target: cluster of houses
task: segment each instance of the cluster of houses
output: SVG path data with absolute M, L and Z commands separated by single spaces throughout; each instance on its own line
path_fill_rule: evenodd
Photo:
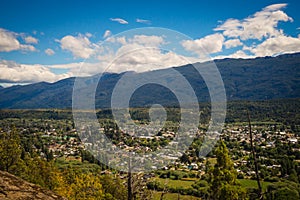
M 274 125 L 257 125 L 252 127 L 252 132 L 253 144 L 256 148 L 260 148 L 266 151 L 270 151 L 271 149 L 276 147 L 276 141 L 280 141 L 280 144 L 286 144 L 284 145 L 293 144 L 299 144 L 300 138 L 298 135 L 287 130 L 278 130 L 274 129 Z M 249 127 L 246 125 L 231 125 L 224 130 L 222 136 L 224 138 L 229 138 L 229 141 L 234 141 L 241 145 L 241 147 L 246 144 L 250 147 L 250 140 Z M 252 162 L 248 160 L 250 153 L 251 155 L 250 149 L 241 148 L 240 151 L 243 156 L 240 159 L 234 160 L 234 165 L 237 169 L 238 172 L 243 173 L 240 169 Z M 271 161 L 269 165 L 263 164 L 261 166 L 271 170 L 274 169 L 280 169 L 282 166 Z M 251 171 L 247 171 L 245 175 L 251 176 L 256 172 L 249 170 Z M 256 156 L 261 160 L 265 160 L 270 158 L 260 156 Z M 300 148 L 293 148 L 293 151 L 299 151 L 300 153 Z
M 76 129 L 73 129 L 62 134 L 57 133 L 56 129 L 51 129 L 47 131 L 42 135 L 40 136 L 46 141 L 48 150 L 52 152 L 54 157 L 55 158 L 63 156 L 68 157 L 75 157 L 79 158 L 80 156 L 80 151 L 85 148 L 83 143 L 80 140 L 77 135 L 77 133 Z
M 175 140 L 176 136 L 175 132 L 167 129 L 159 134 L 153 135 L 149 134 L 137 135 L 135 134 L 140 132 L 137 128 L 136 130 L 131 130 L 130 139 L 138 138 L 144 140 L 154 140 L 158 141 L 167 139 L 169 141 L 168 146 L 171 150 L 163 152 L 159 152 L 154 156 L 153 156 L 156 152 L 152 149 L 146 146 L 138 145 L 133 146 L 127 145 L 123 140 L 118 143 L 111 146 L 117 156 L 121 157 L 124 151 L 139 152 L 145 153 L 145 155 L 140 162 L 146 162 L 148 159 L 156 163 L 163 163 L 167 161 L 174 161 L 176 166 L 185 170 L 194 170 L 202 173 L 205 169 L 205 162 L 199 162 L 199 160 L 190 158 L 190 162 L 186 163 L 181 163 L 178 158 L 182 156 L 182 153 L 176 151 L 178 148 L 178 141 Z M 55 129 L 47 130 L 41 137 L 47 142 L 47 148 L 53 153 L 54 157 L 59 157 L 63 156 L 68 157 L 75 157 L 80 158 L 80 151 L 83 149 L 89 149 L 88 146 L 99 147 L 99 149 L 104 148 L 103 144 L 103 140 L 94 140 L 94 142 L 90 142 L 85 138 L 79 138 L 75 128 L 59 135 Z M 253 139 L 254 144 L 265 150 L 271 149 L 276 147 L 276 141 L 279 141 L 283 144 L 299 144 L 300 137 L 293 133 L 287 130 L 274 130 L 273 125 L 258 125 L 252 127 Z M 236 142 L 242 145 L 246 144 L 250 145 L 249 129 L 247 125 L 229 125 L 227 124 L 220 136 L 226 140 Z M 238 172 L 243 173 L 240 169 L 249 164 L 249 155 L 251 154 L 250 149 L 240 148 L 240 152 L 242 156 L 238 159 L 234 159 L 234 165 Z M 270 165 L 264 167 L 271 169 L 280 168 L 280 166 L 277 163 Z M 171 165 L 164 165 L 163 169 L 172 169 Z M 120 165 L 126 166 L 128 163 L 124 159 Z M 186 136 L 191 138 L 195 136 L 193 132 Z M 246 175 L 252 175 L 255 171 L 248 171 Z M 104 133 L 105 129 L 101 128 L 98 133 Z M 151 169 L 156 170 L 157 166 L 151 166 Z M 294 148 L 295 151 L 300 151 L 300 149 Z

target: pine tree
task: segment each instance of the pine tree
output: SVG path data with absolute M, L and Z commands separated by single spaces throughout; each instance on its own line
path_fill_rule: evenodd
M 228 150 L 224 142 L 222 140 L 219 142 L 219 146 L 215 149 L 215 154 L 217 158 L 217 162 L 214 166 L 212 170 L 210 172 L 210 186 L 211 198 L 216 200 L 220 199 L 225 200 L 229 199 L 231 200 L 246 199 L 246 192 L 238 185 L 236 180 L 237 174 L 237 173 L 233 166 L 233 163 L 230 158 L 228 154 Z
M 14 127 L 12 130 L 7 132 L 3 132 L 1 135 L 0 144 L 0 169 L 9 172 L 11 172 L 11 168 L 15 165 L 17 164 L 21 157 L 21 155 L 20 138 Z

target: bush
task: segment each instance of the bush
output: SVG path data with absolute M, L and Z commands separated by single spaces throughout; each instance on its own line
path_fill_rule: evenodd
M 164 189 L 162 184 L 160 182 L 156 181 L 152 181 L 147 183 L 147 188 L 151 190 L 153 190 L 162 191 Z
M 264 181 L 271 182 L 278 182 L 281 180 L 277 177 L 273 177 L 267 176 L 264 180 Z
M 240 173 L 237 175 L 237 179 L 244 179 L 244 175 L 241 173 Z
M 198 189 L 204 187 L 208 187 L 209 185 L 207 181 L 203 180 L 200 180 L 196 182 L 192 185 L 193 188 Z

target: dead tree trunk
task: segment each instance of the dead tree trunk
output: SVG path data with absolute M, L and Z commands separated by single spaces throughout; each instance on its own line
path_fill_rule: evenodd
M 132 200 L 133 198 L 132 183 L 132 179 L 131 164 L 131 155 L 129 156 L 128 165 L 128 175 L 127 179 L 128 193 L 128 200 Z
M 252 132 L 251 121 L 249 111 L 247 111 L 248 119 L 249 129 L 250 139 L 251 149 L 253 157 L 255 167 L 256 181 L 257 179 L 258 189 L 258 193 L 259 199 L 263 199 L 262 192 L 262 188 L 260 182 L 259 174 L 258 169 L 258 165 L 256 157 L 255 149 L 253 143 L 253 137 Z

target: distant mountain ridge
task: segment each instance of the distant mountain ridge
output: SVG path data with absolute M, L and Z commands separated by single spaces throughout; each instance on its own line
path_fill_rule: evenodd
M 217 66 L 223 79 L 228 100 L 264 100 L 284 98 L 300 98 L 300 53 L 282 55 L 275 57 L 264 57 L 252 59 L 228 59 L 214 60 Z M 72 95 L 75 78 L 67 78 L 54 83 L 41 82 L 22 86 L 16 86 L 0 89 L 0 108 L 28 109 L 43 108 L 72 108 Z M 167 105 L 172 105 L 178 103 L 173 94 L 165 89 L 156 85 L 148 85 L 138 90 L 133 96 L 131 100 L 131 106 L 144 106 L 156 102 Z M 200 67 L 206 63 L 197 63 L 193 65 L 187 65 L 173 68 L 182 74 L 188 80 L 195 91 L 199 101 L 209 101 L 209 94 L 206 85 L 202 78 L 193 67 Z M 101 77 L 101 85 L 99 85 L 95 96 L 96 108 L 102 108 L 109 107 L 111 95 L 114 87 L 123 74 L 107 73 Z M 156 72 L 163 75 L 167 76 L 169 69 L 163 69 Z M 96 77 L 86 78 L 86 82 L 98 81 Z M 140 76 L 137 72 L 134 76 Z M 150 72 L 145 72 L 146 76 Z

